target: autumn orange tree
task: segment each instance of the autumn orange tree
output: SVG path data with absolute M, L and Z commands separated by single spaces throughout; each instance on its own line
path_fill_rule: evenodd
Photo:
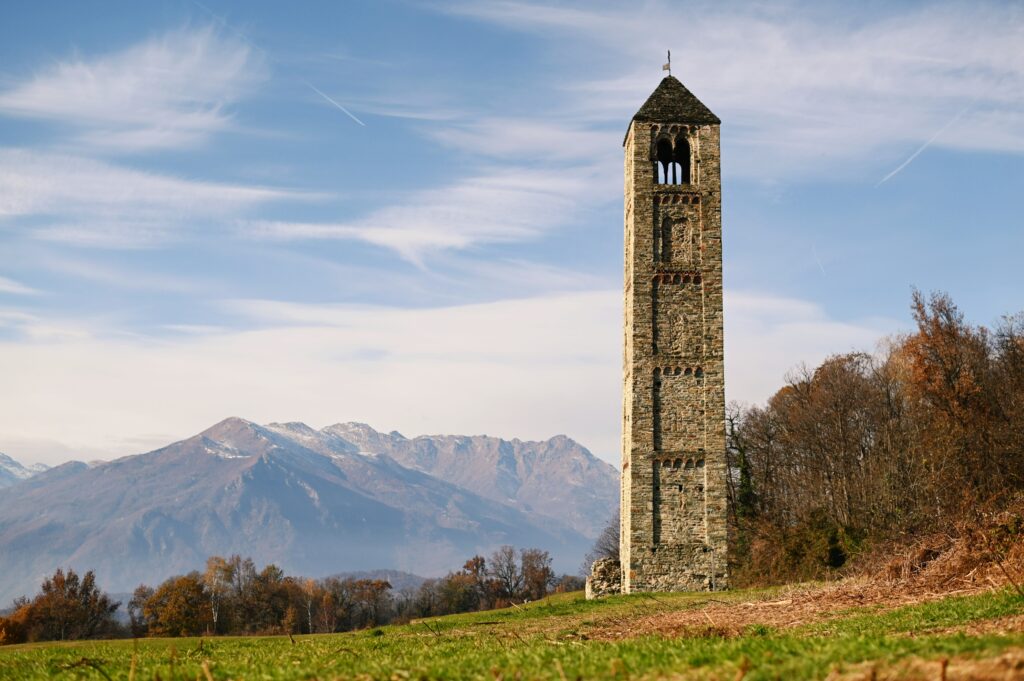
M 1024 484 L 1024 350 L 1021 316 L 1004 318 L 994 330 L 970 325 L 947 295 L 914 293 L 911 305 L 917 331 L 888 341 L 877 354 L 853 353 L 830 357 L 815 369 L 800 368 L 764 407 L 741 408 L 731 404 L 727 417 L 730 464 L 730 494 L 735 568 L 740 577 L 765 582 L 810 577 L 840 566 L 864 546 L 883 540 L 951 527 L 980 505 L 997 506 L 1013 500 Z
M 68 640 L 99 637 L 116 633 L 118 626 L 113 616 L 119 605 L 97 587 L 94 573 L 90 570 L 80 577 L 73 569 L 57 569 L 54 574 L 43 581 L 39 593 L 32 600 L 22 599 L 15 602 L 12 614 L 7 617 L 0 618 L 0 643 L 14 643 L 27 641 Z
M 199 635 L 210 630 L 212 623 L 210 596 L 204 588 L 202 577 L 199 573 L 195 572 L 189 574 L 172 578 L 161 584 L 143 605 L 143 614 L 146 620 L 150 634 L 164 636 L 178 636 Z

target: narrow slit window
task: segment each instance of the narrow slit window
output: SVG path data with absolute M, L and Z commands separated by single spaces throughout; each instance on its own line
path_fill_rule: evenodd
M 669 217 L 665 217 L 662 223 L 660 238 L 660 260 L 664 263 L 670 263 L 672 259 L 673 237 L 673 220 Z

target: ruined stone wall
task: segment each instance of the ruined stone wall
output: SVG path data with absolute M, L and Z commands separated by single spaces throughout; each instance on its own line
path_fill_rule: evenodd
M 619 560 L 612 558 L 606 558 L 595 561 L 592 566 L 591 573 L 587 578 L 585 585 L 585 595 L 587 599 L 591 599 L 621 593 L 621 573 Z
M 721 204 L 718 124 L 666 124 L 634 120 L 625 141 L 625 310 L 621 543 L 622 587 L 624 592 L 722 589 L 728 586 L 726 566 L 726 485 L 722 295 Z M 659 184 L 653 149 L 661 138 L 686 139 L 691 151 L 690 181 L 679 184 Z

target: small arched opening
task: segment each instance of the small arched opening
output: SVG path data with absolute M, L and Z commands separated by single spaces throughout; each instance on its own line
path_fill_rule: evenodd
M 673 157 L 673 151 L 671 141 L 666 138 L 662 138 L 656 143 L 655 158 L 655 168 L 658 184 L 671 184 L 669 179 Z
M 671 184 L 689 184 L 691 181 L 691 156 L 690 145 L 685 137 L 681 136 L 675 139 L 672 160 L 673 176 L 674 180 Z

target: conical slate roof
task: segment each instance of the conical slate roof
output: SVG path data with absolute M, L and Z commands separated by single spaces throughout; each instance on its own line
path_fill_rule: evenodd
M 721 120 L 701 102 L 676 78 L 670 75 L 665 77 L 632 119 L 638 121 L 662 123 L 720 124 Z

